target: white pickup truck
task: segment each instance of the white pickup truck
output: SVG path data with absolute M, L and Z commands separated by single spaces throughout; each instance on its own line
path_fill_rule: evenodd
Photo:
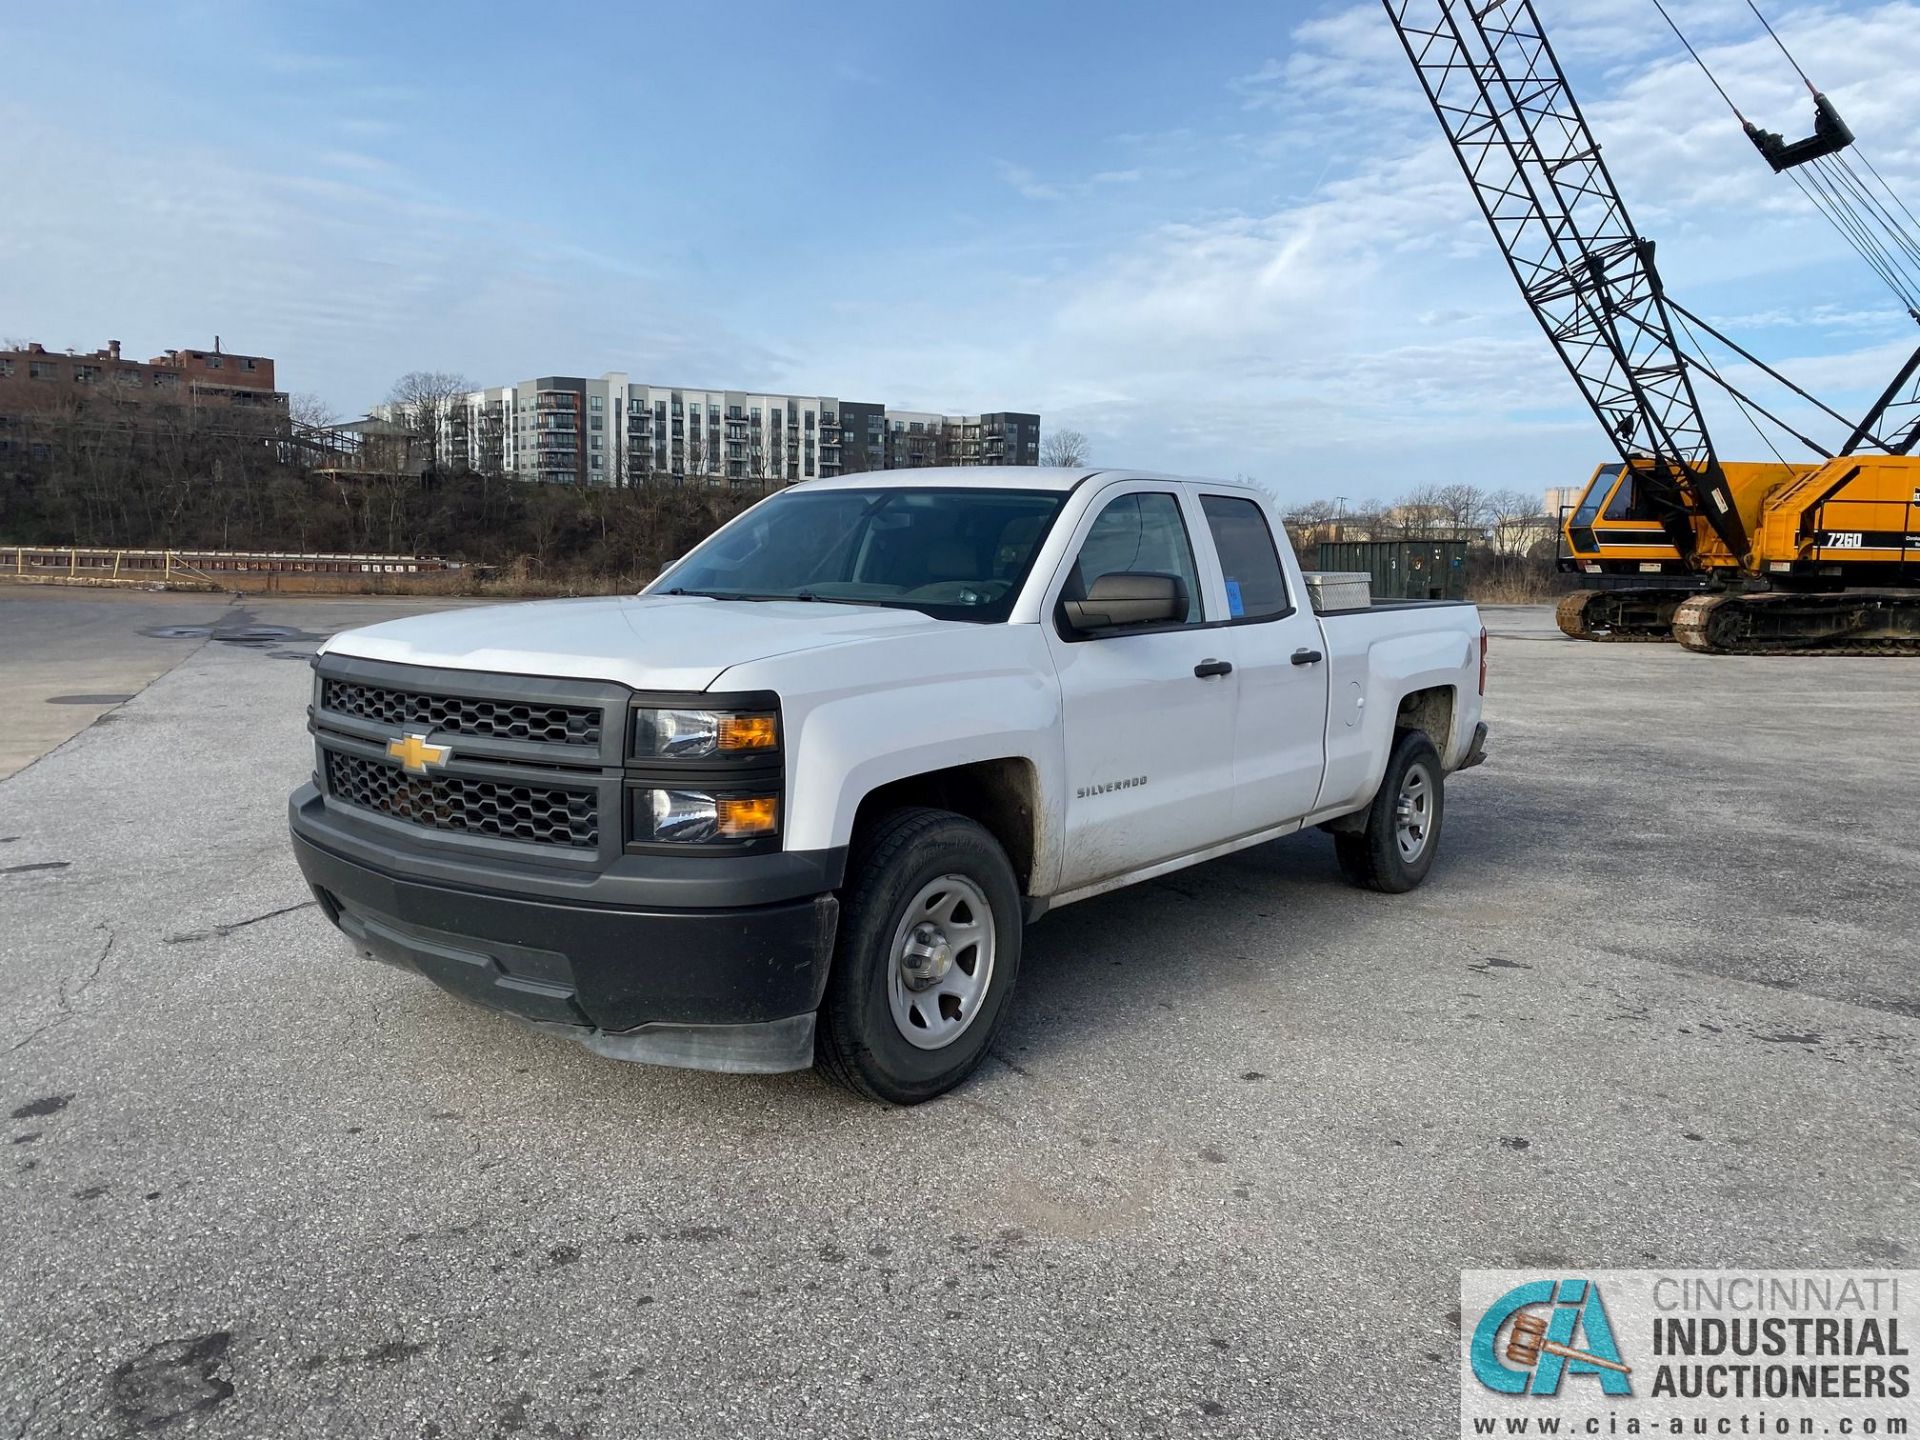
M 1486 634 L 1472 605 L 1414 601 L 1318 612 L 1272 504 L 1253 487 L 1127 471 L 970 468 L 843 476 L 787 488 L 735 518 L 637 595 L 468 609 L 387 623 L 334 636 L 317 656 L 310 718 L 316 769 L 289 801 L 294 851 L 324 913 L 360 950 L 616 1058 L 740 1071 L 821 1068 L 870 1097 L 913 1104 L 957 1084 L 985 1055 L 1017 981 L 1024 925 L 1050 909 L 1316 825 L 1330 832 L 1345 873 L 1375 890 L 1406 891 L 1426 877 L 1441 840 L 1446 776 L 1482 758 Z

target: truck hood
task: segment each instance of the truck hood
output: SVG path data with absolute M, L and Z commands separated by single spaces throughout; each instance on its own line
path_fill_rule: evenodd
M 754 660 L 939 627 L 940 623 L 916 611 L 816 602 L 741 602 L 690 596 L 644 595 L 557 600 L 470 608 L 386 622 L 337 634 L 321 647 L 321 652 L 424 666 L 495 673 L 611 681 L 639 689 L 701 691 L 728 669 Z

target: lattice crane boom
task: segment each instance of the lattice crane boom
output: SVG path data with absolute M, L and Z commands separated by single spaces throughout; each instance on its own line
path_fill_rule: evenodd
M 1523 296 L 1624 460 L 1645 462 L 1646 496 L 1683 557 L 1696 549 L 1691 515 L 1703 515 L 1733 556 L 1745 564 L 1751 545 L 1706 427 L 1654 263 L 1653 245 L 1638 235 L 1529 0 L 1382 0 Z

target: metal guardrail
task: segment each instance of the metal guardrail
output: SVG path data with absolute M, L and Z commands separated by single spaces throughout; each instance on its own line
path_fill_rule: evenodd
M 200 583 L 219 589 L 225 577 L 291 575 L 349 577 L 450 572 L 462 569 L 461 564 L 436 557 L 367 554 L 157 550 L 100 547 L 19 545 L 0 547 L 0 578 L 114 585 Z

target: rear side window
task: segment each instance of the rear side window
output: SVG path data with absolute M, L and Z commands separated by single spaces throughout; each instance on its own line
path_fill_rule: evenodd
M 1201 502 L 1224 574 L 1229 618 L 1254 620 L 1278 618 L 1293 610 L 1273 537 L 1260 507 L 1250 500 L 1214 495 L 1202 495 Z

